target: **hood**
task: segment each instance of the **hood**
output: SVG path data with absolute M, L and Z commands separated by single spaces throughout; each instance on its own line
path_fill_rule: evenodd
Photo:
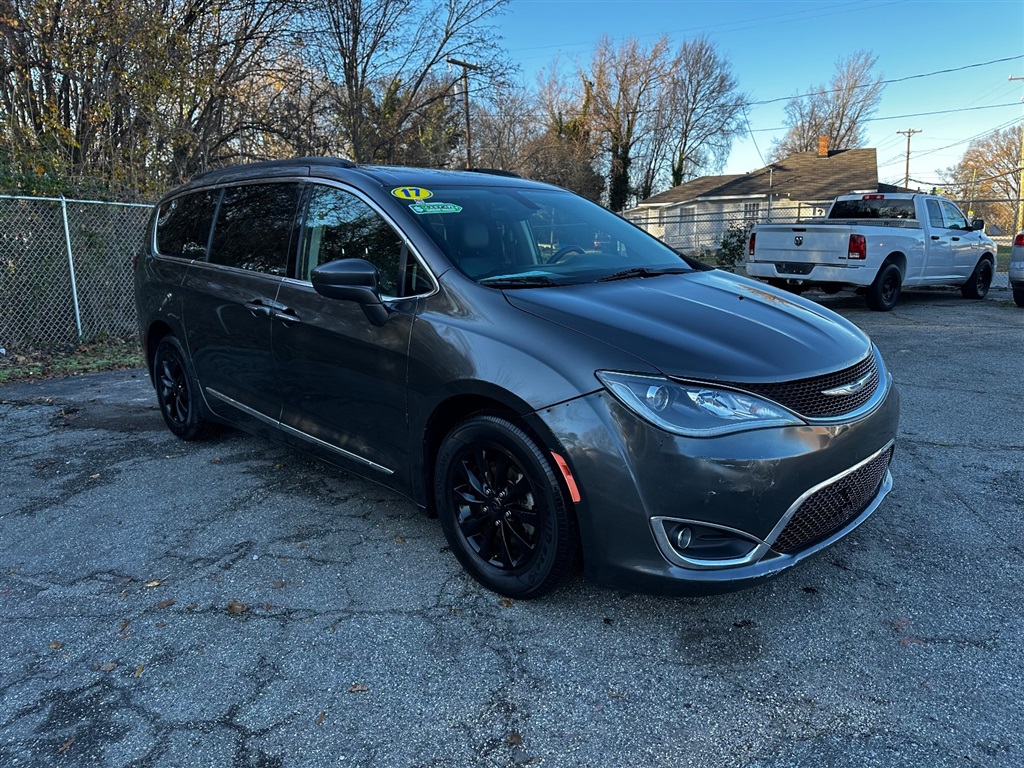
M 560 287 L 506 290 L 506 298 L 514 307 L 623 350 L 669 376 L 731 382 L 771 382 L 798 379 L 843 369 L 861 360 L 871 348 L 867 335 L 842 317 L 811 302 L 717 270 Z

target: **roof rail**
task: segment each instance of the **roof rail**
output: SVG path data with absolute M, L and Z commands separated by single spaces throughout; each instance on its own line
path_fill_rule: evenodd
M 474 167 L 466 170 L 473 172 L 512 178 L 523 178 L 521 175 L 514 172 L 502 169 L 486 168 Z
M 193 177 L 192 181 L 200 180 L 215 175 L 228 175 L 234 172 L 245 172 L 251 170 L 255 170 L 279 168 L 286 168 L 307 165 L 324 165 L 342 168 L 354 168 L 358 165 L 350 159 L 339 157 L 308 157 L 300 157 L 260 161 L 231 165 L 209 170 Z

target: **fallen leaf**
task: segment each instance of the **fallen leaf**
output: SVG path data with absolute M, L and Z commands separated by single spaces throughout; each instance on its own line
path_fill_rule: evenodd
M 396 536 L 395 538 L 395 542 L 400 545 L 407 543 L 407 541 L 405 537 L 400 536 Z
M 57 750 L 57 754 L 61 754 L 68 750 L 75 742 L 77 737 L 73 737 L 66 742 Z
M 63 646 L 63 642 L 58 640 L 50 641 L 49 648 L 53 650 L 60 650 Z
M 217 457 L 216 457 L 212 459 L 211 458 L 209 463 L 214 464 L 219 464 L 221 463 L 221 459 Z
M 128 595 L 127 591 L 125 591 L 121 593 L 120 598 L 122 601 L 126 600 Z
M 524 741 L 522 735 L 519 733 L 514 731 L 508 733 L 505 738 L 506 742 L 509 746 L 517 747 L 522 745 Z
M 120 634 L 124 633 L 130 623 L 130 620 L 125 619 L 119 628 L 118 633 Z
M 348 693 L 357 693 L 366 692 L 370 689 L 367 686 L 361 683 L 353 683 L 348 689 Z
M 94 665 L 95 669 L 102 672 L 110 672 L 117 668 L 118 665 L 114 662 L 108 662 L 98 665 Z
M 284 469 L 285 465 L 282 463 L 277 463 L 273 466 L 275 470 L 280 470 Z
M 507 598 L 504 598 L 499 601 L 498 605 L 501 607 L 506 608 L 512 607 L 514 605 L 513 601 Z
M 286 585 L 286 581 L 276 581 L 271 584 L 271 588 L 278 589 L 282 588 Z
M 271 611 L 271 604 L 267 602 L 265 602 L 262 606 L 263 610 L 267 612 Z
M 90 475 L 90 479 L 99 479 L 101 475 L 99 474 L 92 474 L 94 475 Z
M 321 711 L 318 715 L 316 719 L 316 723 L 318 726 L 323 724 L 326 716 L 326 711 Z
M 247 611 L 248 607 L 246 604 L 237 602 L 233 596 L 225 609 L 232 615 L 239 615 Z
M 166 578 L 159 578 L 148 581 L 144 583 L 144 587 L 149 588 L 153 588 L 161 586 L 164 582 Z
M 176 601 L 173 599 L 167 599 L 157 604 L 158 609 L 165 609 L 175 604 Z
M 140 663 L 135 670 L 132 677 L 138 678 L 142 676 L 143 671 L 144 667 L 144 663 Z
M 155 625 L 156 628 L 163 628 L 167 626 L 166 622 L 157 622 Z

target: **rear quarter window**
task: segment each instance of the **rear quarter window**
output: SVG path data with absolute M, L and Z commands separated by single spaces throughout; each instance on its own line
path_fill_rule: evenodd
M 159 209 L 156 224 L 156 248 L 158 253 L 165 256 L 202 260 L 206 258 L 210 231 L 219 191 L 207 190 L 177 197 L 162 204 Z

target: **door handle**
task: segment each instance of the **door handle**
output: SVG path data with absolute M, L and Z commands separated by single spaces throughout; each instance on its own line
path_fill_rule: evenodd
M 270 316 L 271 312 L 271 308 L 263 304 L 259 300 L 255 301 L 247 302 L 243 305 L 251 312 L 254 317 L 257 317 L 261 315 L 266 316 Z
M 950 239 L 953 241 L 959 241 L 960 239 L 961 238 L 955 236 Z
M 272 318 L 280 321 L 287 325 L 292 324 L 300 323 L 301 319 L 293 312 L 295 311 L 288 308 L 280 309 L 268 309 L 268 315 Z

